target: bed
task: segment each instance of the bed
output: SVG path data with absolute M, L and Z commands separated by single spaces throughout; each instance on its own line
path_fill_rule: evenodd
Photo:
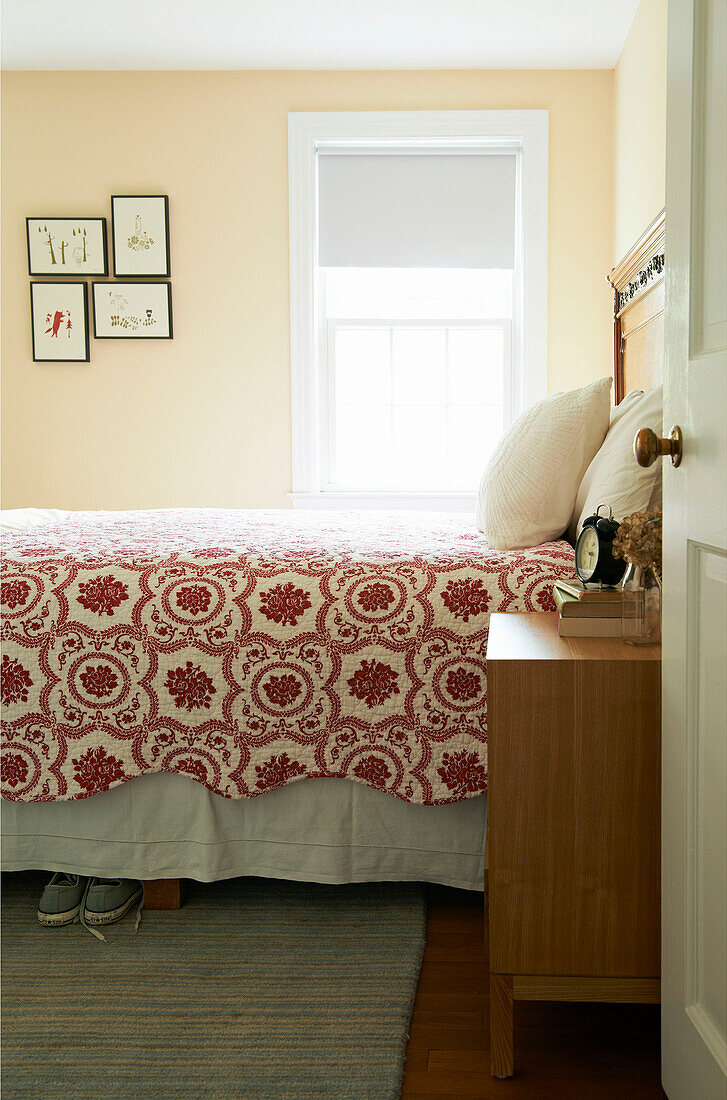
M 573 573 L 572 547 L 564 539 L 525 551 L 495 553 L 465 514 L 165 511 L 150 513 L 74 513 L 28 510 L 4 517 L 2 789 L 3 870 L 43 869 L 147 879 L 216 879 L 249 874 L 334 883 L 382 880 L 427 881 L 476 890 L 483 888 L 487 788 L 486 649 L 491 612 L 551 610 L 553 580 Z M 660 383 L 663 348 L 663 211 L 608 278 L 614 290 L 615 399 Z
M 486 794 L 486 643 L 490 611 L 550 609 L 553 580 L 572 572 L 572 550 L 564 540 L 513 553 L 494 553 L 466 515 L 425 513 L 172 510 L 149 513 L 80 513 L 31 516 L 4 533 L 3 584 L 5 643 L 3 658 L 3 868 L 35 867 L 142 878 L 189 877 L 208 880 L 244 873 L 337 882 L 392 878 L 435 881 L 467 888 L 482 888 Z

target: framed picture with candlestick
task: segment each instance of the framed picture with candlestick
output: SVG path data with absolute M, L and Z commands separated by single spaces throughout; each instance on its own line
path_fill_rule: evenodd
M 167 195 L 145 196 L 112 195 L 112 236 L 115 277 L 131 278 L 170 277 L 169 220 L 169 203 Z

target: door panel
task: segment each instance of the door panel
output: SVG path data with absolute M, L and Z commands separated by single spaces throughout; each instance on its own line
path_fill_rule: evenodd
M 723 350 L 727 342 L 727 296 L 723 291 L 727 285 L 727 220 L 723 215 L 727 174 L 727 128 L 723 107 L 727 99 L 727 65 L 723 46 L 727 41 L 727 3 L 704 1 L 695 5 L 694 52 L 694 94 L 692 128 L 693 222 L 691 354 L 693 358 L 707 351 Z
M 664 469 L 664 546 L 662 826 L 662 1081 L 670 1100 L 727 1100 L 727 629 L 727 122 L 727 0 L 669 0 L 667 131 L 665 327 L 665 431 L 677 422 L 685 433 L 682 465 Z
M 727 554 L 691 542 L 689 546 L 689 603 L 696 611 L 692 624 L 694 635 L 690 648 L 688 678 L 694 692 L 688 712 L 690 757 L 688 761 L 687 872 L 687 967 L 686 990 L 687 1014 L 719 1066 L 727 1071 L 727 1008 L 724 977 L 727 972 L 727 803 L 727 755 L 724 750 L 724 733 L 727 728 L 727 689 L 724 684 L 725 668 L 720 659 L 727 650 Z

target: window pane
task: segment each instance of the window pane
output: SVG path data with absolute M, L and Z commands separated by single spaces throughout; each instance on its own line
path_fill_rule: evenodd
M 474 491 L 503 427 L 504 394 L 509 375 L 507 331 L 486 318 L 508 318 L 511 314 L 511 273 L 450 271 L 327 269 L 324 280 L 327 316 L 344 318 L 330 323 L 334 406 L 331 410 L 330 481 L 331 488 L 392 491 Z
M 390 399 L 389 356 L 389 328 L 373 328 L 369 329 L 340 327 L 336 331 L 335 337 L 336 391 L 336 402 L 344 404 L 387 403 Z
M 460 490 L 476 490 L 488 460 L 503 431 L 503 408 L 489 405 L 469 406 L 452 406 L 448 411 L 448 424 L 449 452 L 448 461 L 449 481 L 452 488 Z
M 335 458 L 331 475 L 334 483 L 349 488 L 377 489 L 388 486 L 391 475 L 391 409 L 386 406 L 339 406 L 336 413 Z
M 446 410 L 442 407 L 416 405 L 394 408 L 393 415 L 393 449 L 391 479 L 394 487 L 405 489 L 425 489 L 441 487 L 447 481 L 446 454 Z
M 419 329 L 395 329 L 393 336 L 393 401 L 397 404 L 443 404 L 446 400 L 446 353 L 445 332 L 443 328 L 435 329 L 423 328 Z
M 449 400 L 453 403 L 469 404 L 473 403 L 502 405 L 503 400 L 504 348 L 504 332 L 500 329 L 479 330 L 451 328 L 449 335 Z

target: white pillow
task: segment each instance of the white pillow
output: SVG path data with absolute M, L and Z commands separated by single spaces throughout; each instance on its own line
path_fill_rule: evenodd
M 531 548 L 560 537 L 568 526 L 578 489 L 586 469 L 603 441 L 609 426 L 611 378 L 605 378 L 579 389 L 550 396 L 524 412 L 515 420 L 498 444 L 483 475 L 479 489 L 476 512 L 477 526 L 496 550 Z
M 23 509 L 8 509 L 0 511 L 0 530 L 22 530 L 49 523 L 55 523 L 69 516 L 71 512 L 55 509 L 44 509 L 27 508 Z
M 575 539 L 585 518 L 595 512 L 598 505 L 602 503 L 610 506 L 617 521 L 636 511 L 644 511 L 660 502 L 662 464 L 658 462 L 644 469 L 637 464 L 633 450 L 634 437 L 640 428 L 650 427 L 661 437 L 663 412 L 663 391 L 661 386 L 641 394 L 637 391 L 628 394 L 612 414 L 612 422 L 603 444 L 585 473 L 578 492 L 569 530 L 570 538 Z

